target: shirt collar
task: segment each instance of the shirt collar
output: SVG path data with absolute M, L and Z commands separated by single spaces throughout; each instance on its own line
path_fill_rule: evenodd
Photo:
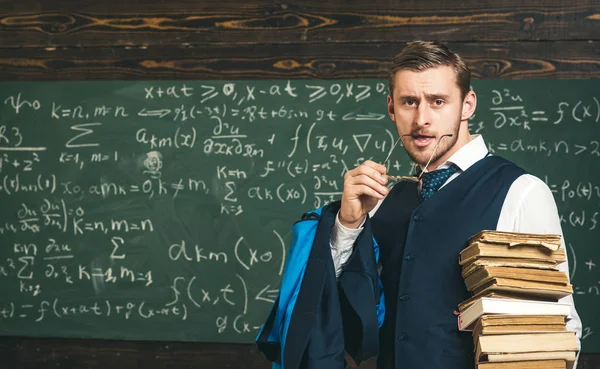
M 442 169 L 447 168 L 454 164 L 463 172 L 478 161 L 488 155 L 488 150 L 485 142 L 481 134 L 471 135 L 472 140 L 467 143 L 456 152 L 447 160 L 438 167 L 438 169 Z

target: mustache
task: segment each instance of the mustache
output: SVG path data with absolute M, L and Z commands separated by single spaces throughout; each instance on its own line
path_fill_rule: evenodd
M 417 138 L 421 135 L 417 133 L 410 133 L 412 134 L 408 134 L 400 135 L 390 150 L 388 154 L 383 163 L 384 167 L 385 166 L 397 144 L 400 142 L 403 137 L 410 136 L 414 138 Z M 433 153 L 435 153 L 435 151 L 440 143 L 442 138 L 445 137 L 451 137 L 454 135 L 450 133 L 446 133 L 448 134 L 441 135 L 438 140 L 438 142 L 435 147 Z M 433 158 L 433 154 L 432 156 L 429 161 L 431 161 L 431 158 Z M 428 162 L 427 166 L 430 163 Z
M 429 135 L 418 133 L 412 133 L 408 134 L 405 134 L 399 137 L 402 138 L 408 136 L 412 137 L 413 138 L 417 138 L 420 136 L 430 137 L 434 138 L 437 136 L 433 135 Z M 443 138 L 444 137 L 451 137 L 454 135 L 450 133 L 446 134 L 444 134 L 439 137 L 439 139 Z

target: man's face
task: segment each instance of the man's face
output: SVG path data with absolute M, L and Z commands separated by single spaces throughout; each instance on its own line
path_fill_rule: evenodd
M 437 143 L 441 136 L 452 133 L 452 137 L 443 137 L 431 162 L 431 167 L 435 168 L 444 161 L 469 140 L 467 121 L 474 109 L 474 93 L 470 91 L 464 101 L 461 97 L 461 93 L 456 81 L 456 75 L 452 67 L 442 66 L 418 72 L 406 70 L 401 70 L 396 73 L 393 95 L 388 96 L 388 111 L 391 119 L 395 122 L 399 135 L 412 134 L 418 137 L 407 136 L 402 139 L 402 143 L 411 159 L 416 163 L 423 166 L 428 162 Z M 465 123 L 462 128 L 461 121 Z

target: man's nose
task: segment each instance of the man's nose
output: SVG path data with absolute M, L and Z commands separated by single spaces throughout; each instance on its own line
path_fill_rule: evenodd
M 420 103 L 417 109 L 415 120 L 415 124 L 420 127 L 427 126 L 431 124 L 431 119 L 430 110 L 428 104 L 426 104 Z

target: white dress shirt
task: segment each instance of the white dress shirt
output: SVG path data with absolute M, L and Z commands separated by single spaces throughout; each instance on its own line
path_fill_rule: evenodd
M 500 213 L 497 225 L 497 230 L 501 231 L 548 234 L 561 234 L 561 247 L 566 248 L 557 208 L 554 198 L 550 189 L 542 180 L 530 174 L 524 174 L 516 179 L 511 186 L 507 194 Z M 330 243 L 333 260 L 337 277 L 341 274 L 343 267 L 351 255 L 355 240 L 362 231 L 362 225 L 357 229 L 347 228 L 340 223 L 336 217 L 336 223 L 332 230 Z M 473 135 L 472 140 L 461 148 L 439 167 L 439 169 L 446 168 L 454 164 L 460 169 L 447 180 L 442 187 L 457 177 L 475 163 L 488 155 L 488 150 L 481 135 Z M 570 304 L 571 310 L 567 323 L 567 329 L 576 332 L 578 346 L 580 350 L 580 341 L 582 330 L 582 325 L 574 304 L 573 297 L 570 295 L 561 299 L 560 302 Z M 559 269 L 566 272 L 567 276 L 570 277 L 568 261 L 559 264 Z M 376 206 L 369 214 L 371 218 L 376 212 L 383 200 L 380 200 Z

